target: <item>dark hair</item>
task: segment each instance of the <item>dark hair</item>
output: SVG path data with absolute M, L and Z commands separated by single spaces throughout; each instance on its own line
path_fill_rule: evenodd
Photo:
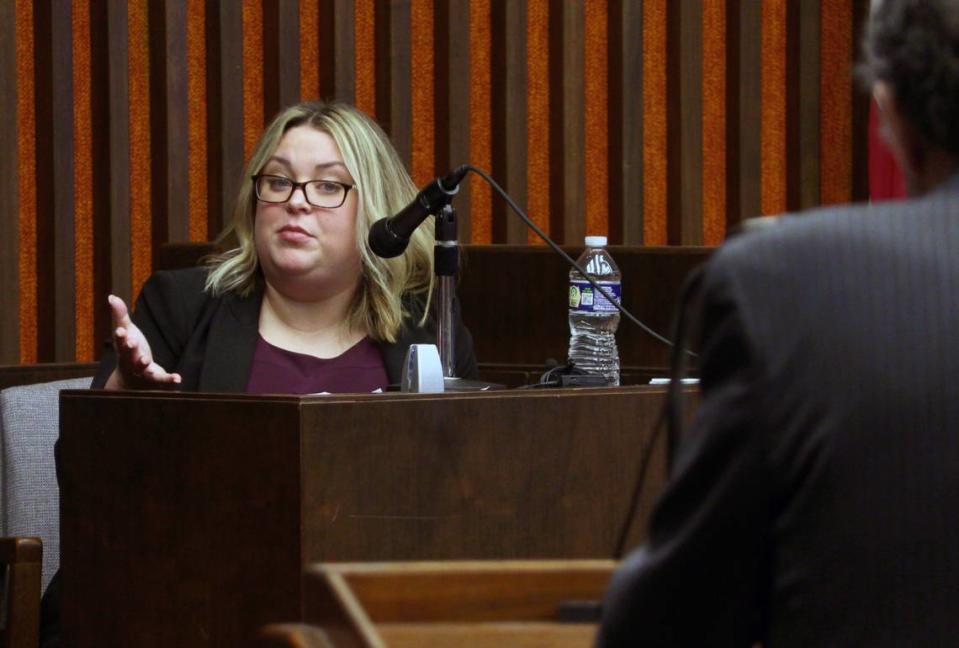
M 890 83 L 900 112 L 932 144 L 950 153 L 959 154 L 959 0 L 874 0 L 863 38 L 863 62 L 860 68 L 861 77 L 870 85 L 878 81 Z

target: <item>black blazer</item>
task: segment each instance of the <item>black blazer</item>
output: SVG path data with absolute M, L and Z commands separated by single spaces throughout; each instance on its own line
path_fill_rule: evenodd
M 189 269 L 157 272 L 145 282 L 131 318 L 149 341 L 155 361 L 168 371 L 180 373 L 182 378 L 180 390 L 214 392 L 244 392 L 249 374 L 257 340 L 260 308 L 263 296 L 262 282 L 244 299 L 230 292 L 215 298 L 203 290 L 208 268 L 198 267 Z M 416 317 L 404 325 L 395 343 L 379 343 L 390 383 L 399 383 L 402 372 L 402 366 L 408 346 L 415 343 L 435 343 L 436 335 L 431 318 L 424 327 L 416 326 Z M 477 370 L 471 335 L 461 323 L 457 309 L 454 323 L 455 369 L 458 377 L 477 378 Z M 105 351 L 93 383 L 93 387 L 103 387 L 116 365 L 115 354 L 111 344 Z
M 702 402 L 692 425 L 680 442 L 672 478 L 652 517 L 649 543 L 622 563 L 608 590 L 599 642 L 600 646 L 750 646 L 759 640 L 766 646 L 939 646 L 959 643 L 959 250 L 959 179 L 957 175 L 932 193 L 912 201 L 823 210 L 729 241 L 707 266 L 703 287 Z

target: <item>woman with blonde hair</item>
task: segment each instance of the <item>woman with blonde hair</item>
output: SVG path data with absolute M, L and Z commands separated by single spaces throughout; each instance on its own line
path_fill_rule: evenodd
M 433 229 L 426 223 L 415 232 L 404 255 L 386 260 L 372 254 L 366 240 L 371 224 L 400 210 L 414 198 L 416 189 L 387 136 L 371 118 L 348 105 L 304 102 L 283 110 L 263 133 L 249 161 L 230 224 L 219 240 L 221 251 L 203 267 L 155 273 L 144 286 L 132 317 L 121 299 L 109 297 L 114 324 L 114 350 L 104 358 L 94 385 L 110 389 L 146 388 L 174 384 L 185 390 L 273 393 L 367 392 L 398 382 L 408 345 L 436 340 L 431 310 Z M 455 362 L 457 376 L 476 377 L 471 335 L 457 322 Z

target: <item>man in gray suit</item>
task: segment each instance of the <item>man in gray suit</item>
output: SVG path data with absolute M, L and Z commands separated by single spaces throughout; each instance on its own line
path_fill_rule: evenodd
M 863 71 L 881 108 L 884 133 L 904 173 L 911 196 L 909 201 L 830 209 L 780 220 L 780 224 L 732 239 L 713 256 L 702 278 L 701 406 L 691 427 L 680 439 L 671 481 L 652 518 L 649 543 L 628 557 L 614 576 L 604 606 L 599 645 L 768 646 L 930 646 L 959 644 L 959 0 L 874 0 L 866 29 Z

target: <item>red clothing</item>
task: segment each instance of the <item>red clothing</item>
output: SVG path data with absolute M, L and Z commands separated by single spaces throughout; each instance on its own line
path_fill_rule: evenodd
M 896 162 L 891 152 L 879 133 L 879 118 L 877 105 L 874 100 L 870 105 L 868 147 L 870 200 L 874 202 L 886 200 L 902 199 L 907 195 L 904 180 Z
M 258 334 L 250 375 L 247 382 L 246 393 L 263 394 L 308 394 L 324 392 L 337 393 L 367 393 L 380 389 L 386 389 L 388 380 L 383 358 L 378 348 L 370 338 L 366 337 L 339 356 L 328 360 L 275 347 Z

